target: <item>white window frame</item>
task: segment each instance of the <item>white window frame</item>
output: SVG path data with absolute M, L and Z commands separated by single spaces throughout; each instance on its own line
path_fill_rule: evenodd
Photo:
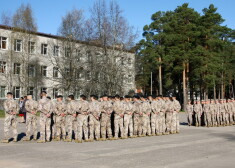
M 19 99 L 21 95 L 20 95 L 21 94 L 21 88 L 19 86 L 16 86 L 14 87 L 14 95 L 16 99 Z M 17 93 L 18 92 L 18 93 Z M 19 94 L 19 95 L 18 94 Z M 18 95 L 18 96 L 17 95 Z
M 28 73 L 29 77 L 35 77 L 36 75 L 36 66 L 31 64 L 28 66 Z
M 70 47 L 65 47 L 65 57 L 71 57 L 72 51 Z
M 44 55 L 48 55 L 48 44 L 42 43 L 41 46 L 41 54 Z
M 59 68 L 57 67 L 53 67 L 53 77 L 55 78 L 59 78 Z M 56 74 L 58 75 L 55 75 Z
M 54 46 L 53 53 L 54 56 L 59 56 L 60 54 L 60 47 L 58 46 Z
M 47 68 L 49 67 L 45 66 L 41 66 L 41 73 L 42 77 L 47 77 L 48 75 L 48 73 L 47 70 L 48 72 Z M 44 73 L 45 71 L 45 75 Z
M 0 49 L 3 50 L 7 50 L 7 49 L 8 45 L 7 47 L 8 43 L 7 45 L 8 38 L 6 37 L 0 36 Z M 4 41 L 5 43 L 6 48 L 2 48 L 3 44 Z M 4 38 L 4 39 L 3 40 L 3 38 Z
M 32 94 L 33 99 L 34 97 L 34 92 L 35 88 L 33 87 L 28 87 L 28 93 Z
M 15 39 L 14 47 L 14 51 L 17 52 L 22 52 L 23 48 L 23 40 L 17 39 Z M 19 51 L 18 49 L 18 45 L 20 45 Z
M 32 41 L 29 41 L 28 46 L 29 48 L 28 49 L 30 54 L 36 54 L 36 42 Z
M 21 64 L 19 63 L 14 63 L 14 67 L 13 68 L 15 76 L 16 75 L 20 75 L 21 73 Z
M 4 99 L 6 95 L 6 86 L 0 86 L 0 99 Z
M 0 61 L 0 72 L 1 74 L 5 74 L 6 72 L 6 67 L 7 65 L 5 61 Z

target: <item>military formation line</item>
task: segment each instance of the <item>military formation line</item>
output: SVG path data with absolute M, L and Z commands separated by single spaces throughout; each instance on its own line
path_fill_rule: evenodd
M 42 92 L 40 101 L 36 101 L 32 99 L 32 95 L 28 95 L 25 103 L 25 107 L 27 112 L 26 119 L 26 136 L 22 139 L 25 141 L 30 141 L 32 137 L 39 143 L 49 142 L 52 140 L 58 141 L 62 140 L 66 142 L 72 142 L 73 138 L 76 143 L 97 141 L 122 139 L 157 135 L 165 135 L 179 133 L 179 112 L 181 108 L 180 104 L 175 97 L 155 97 L 149 96 L 148 98 L 136 96 L 132 97 L 128 96 L 121 98 L 118 95 L 111 97 L 104 95 L 98 100 L 97 96 L 91 94 L 89 102 L 86 100 L 86 96 L 81 95 L 80 100 L 74 100 L 74 95 L 69 95 L 66 102 L 63 100 L 63 96 L 59 95 L 55 101 L 50 100 L 46 92 Z M 13 99 L 13 95 L 9 92 L 4 103 L 5 112 L 4 135 L 3 143 L 8 143 L 10 138 L 9 133 L 11 127 L 13 131 L 13 141 L 18 142 L 17 121 L 17 116 L 19 109 L 18 103 Z M 40 126 L 40 135 L 38 140 L 37 113 L 38 111 L 40 114 L 39 120 Z
M 188 116 L 188 124 L 189 126 L 194 125 L 198 127 L 200 126 L 213 127 L 226 126 L 230 126 L 235 124 L 235 100 L 230 99 L 226 100 L 219 100 L 195 101 L 193 105 L 189 101 L 186 109 Z

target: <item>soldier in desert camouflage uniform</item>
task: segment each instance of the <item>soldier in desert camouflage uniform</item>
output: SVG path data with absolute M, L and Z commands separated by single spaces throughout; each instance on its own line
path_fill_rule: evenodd
M 31 128 L 33 128 L 33 136 L 34 134 L 33 139 L 36 140 L 37 140 L 37 132 L 38 134 L 37 127 L 37 119 L 36 112 L 37 114 L 38 105 L 37 101 L 36 101 L 32 99 L 32 95 L 28 94 L 30 95 L 27 95 L 27 101 L 25 103 L 25 108 L 27 113 L 26 118 L 26 137 L 24 139 L 25 141 L 29 141 L 30 139 L 31 134 L 30 131 L 31 133 Z
M 151 129 L 152 135 L 157 135 L 160 133 L 158 122 L 160 121 L 158 121 L 160 118 L 160 109 L 158 105 L 159 103 L 159 101 L 155 100 L 155 98 L 149 96 L 149 99 L 148 97 L 151 107 Z
M 125 110 L 124 115 L 124 138 L 127 138 L 128 136 L 129 135 L 132 139 L 133 135 L 133 118 L 134 106 L 132 101 L 131 103 L 131 99 L 130 101 L 131 97 L 127 95 L 125 96 L 124 109 L 125 107 L 124 112 Z
M 225 105 L 223 100 L 220 100 L 219 111 L 220 109 L 220 120 L 221 126 L 225 126 L 226 124 L 226 114 Z
M 147 101 L 146 101 L 145 97 L 141 96 L 142 106 L 141 104 L 140 119 L 140 126 L 138 132 L 139 132 L 139 136 L 146 136 L 146 134 L 149 135 L 151 135 L 150 123 L 150 119 L 151 107 L 149 102 Z
M 133 136 L 134 138 L 137 137 L 138 133 L 138 131 L 140 123 L 140 113 L 142 102 L 141 104 L 140 98 L 139 96 L 135 96 L 133 97 L 134 103 L 133 102 L 134 107 L 133 122 Z
M 187 116 L 188 120 L 188 124 L 190 127 L 193 123 L 193 117 L 192 119 L 193 113 L 193 104 L 192 106 L 191 101 L 188 101 L 188 103 L 186 107 Z
M 176 97 L 171 98 L 173 99 L 173 105 L 174 109 L 172 119 L 172 133 L 179 133 L 179 113 L 181 109 L 181 106 L 178 100 L 176 100 Z
M 78 109 L 77 122 L 78 126 L 77 131 L 78 139 L 75 140 L 75 142 L 80 143 L 82 142 L 82 138 L 84 133 L 84 139 L 87 143 L 88 139 L 88 116 L 89 104 L 87 100 L 86 102 L 86 97 L 85 95 L 81 95 L 80 98 L 80 100 L 78 104 Z
M 5 118 L 4 123 L 4 139 L 1 141 L 4 143 L 9 143 L 9 131 L 11 126 L 13 130 L 14 143 L 15 142 L 17 142 L 18 133 L 17 130 L 17 119 L 16 115 L 17 115 L 19 110 L 19 106 L 17 102 L 13 99 L 13 94 L 10 92 L 8 92 L 6 98 L 7 96 L 7 100 L 4 101 Z
M 45 143 L 45 138 L 48 143 L 50 141 L 51 131 L 50 126 L 51 128 L 51 114 L 53 110 L 53 105 L 49 97 L 46 96 L 47 94 L 44 90 L 41 94 L 42 99 L 39 100 L 38 105 L 38 110 L 40 113 L 40 139 L 36 142 L 41 143 Z
M 197 127 L 201 126 L 201 118 L 203 110 L 202 111 L 202 106 L 200 102 L 201 101 L 196 101 L 194 104 L 195 120 L 196 118 L 195 124 Z
M 166 104 L 166 135 L 170 134 L 171 133 L 172 133 L 171 127 L 172 123 L 172 119 L 174 108 L 173 100 L 172 102 L 169 97 L 167 97 L 165 102 Z
M 113 138 L 114 140 L 118 139 L 119 131 L 121 135 L 121 138 L 125 137 L 124 136 L 124 130 L 123 126 L 124 120 L 124 105 L 123 101 L 120 100 L 120 96 L 118 95 L 115 96 L 115 101 L 113 105 L 114 113 L 114 138 Z
M 211 124 L 214 128 L 216 125 L 216 106 L 214 101 L 212 99 L 211 102 L 210 106 L 211 114 Z
M 208 127 L 210 126 L 210 118 L 211 120 L 210 115 L 210 106 L 209 101 L 203 101 L 201 102 L 205 105 L 203 105 L 204 119 L 205 126 Z
M 94 95 L 89 96 L 91 97 L 91 102 L 89 104 L 89 111 L 87 112 L 91 113 L 89 115 L 89 132 L 90 134 L 89 141 L 93 141 L 95 136 L 95 138 L 98 142 L 100 139 L 100 122 L 101 108 L 100 103 L 97 101 L 98 97 Z
M 68 98 L 67 109 L 66 114 L 67 112 L 67 116 L 66 120 L 67 124 L 68 134 L 65 141 L 68 142 L 72 142 L 72 137 L 73 129 L 75 134 L 75 139 L 77 139 L 77 115 L 78 107 L 78 103 L 75 99 L 74 101 L 74 95 L 69 95 Z
M 158 97 L 158 99 L 160 106 L 160 124 L 159 122 L 160 135 L 165 135 L 166 129 L 166 113 L 167 105 L 165 101 L 165 98 L 161 97 Z
M 54 140 L 59 141 L 60 141 L 62 135 L 62 139 L 65 140 L 66 138 L 66 127 L 65 129 L 66 121 L 66 105 L 64 101 L 63 103 L 63 97 L 62 95 L 58 95 L 57 98 L 57 100 L 54 105 L 55 122 L 56 132 L 56 139 Z
M 101 107 L 101 140 L 106 140 L 107 137 L 109 141 L 110 140 L 114 137 L 112 137 L 111 122 L 111 117 L 113 110 L 113 105 L 111 100 L 108 100 L 108 96 L 107 95 L 103 95 L 102 98 L 102 102 L 100 103 Z

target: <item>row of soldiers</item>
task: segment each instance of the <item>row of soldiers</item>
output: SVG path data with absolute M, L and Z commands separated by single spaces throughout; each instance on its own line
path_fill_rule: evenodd
M 135 97 L 125 96 L 122 100 L 119 95 L 113 96 L 115 97 L 102 96 L 99 101 L 97 96 L 93 95 L 90 96 L 90 101 L 86 101 L 86 96 L 82 95 L 80 96 L 80 100 L 74 100 L 74 95 L 69 95 L 66 102 L 63 100 L 63 96 L 59 95 L 55 102 L 50 99 L 45 91 L 41 93 L 41 99 L 38 101 L 33 100 L 32 95 L 28 94 L 25 106 L 27 112 L 26 125 L 26 135 L 23 140 L 30 142 L 33 131 L 33 139 L 37 141 L 37 118 L 36 113 L 40 111 L 40 139 L 36 142 L 40 143 L 49 142 L 51 138 L 57 141 L 61 140 L 61 139 L 67 142 L 72 142 L 73 134 L 74 131 L 75 142 L 80 143 L 83 141 L 88 142 L 95 140 L 115 140 L 119 138 L 125 139 L 129 137 L 132 138 L 138 137 L 179 133 L 179 112 L 181 108 L 180 104 L 175 97 L 171 98 L 167 97 L 155 97 L 149 96 L 148 98 L 141 96 L 133 96 Z M 9 143 L 9 131 L 11 125 L 13 127 L 14 141 L 17 142 L 17 125 L 16 116 L 18 109 L 18 105 L 14 99 L 12 93 L 7 93 L 7 99 L 4 104 L 6 115 L 4 129 L 4 139 L 2 142 Z
M 226 100 L 211 100 L 195 101 L 193 105 L 189 100 L 186 110 L 188 115 L 188 124 L 189 126 L 194 125 L 198 127 L 199 126 L 213 127 L 226 126 L 230 126 L 235 124 L 235 100 L 230 99 Z

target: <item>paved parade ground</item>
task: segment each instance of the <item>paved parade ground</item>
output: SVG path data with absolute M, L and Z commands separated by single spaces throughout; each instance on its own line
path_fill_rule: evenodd
M 73 168 L 87 168 L 91 167 L 98 168 L 120 167 L 125 168 L 133 167 L 138 168 L 154 168 L 158 167 L 167 168 L 219 168 L 234 168 L 235 148 L 235 126 L 226 127 L 206 128 L 202 127 L 198 128 L 185 126 L 186 118 L 185 113 L 181 113 L 181 134 L 159 136 L 130 139 L 110 141 L 88 142 L 80 144 L 64 142 L 52 142 L 43 144 L 39 144 L 33 141 L 29 142 L 23 142 L 23 141 L 16 143 L 12 142 L 8 144 L 0 143 L 0 168 L 66 168 L 64 167 Z M 3 135 L 3 119 L 0 119 L 0 139 Z M 19 128 L 19 133 L 25 132 L 25 124 L 18 124 Z

